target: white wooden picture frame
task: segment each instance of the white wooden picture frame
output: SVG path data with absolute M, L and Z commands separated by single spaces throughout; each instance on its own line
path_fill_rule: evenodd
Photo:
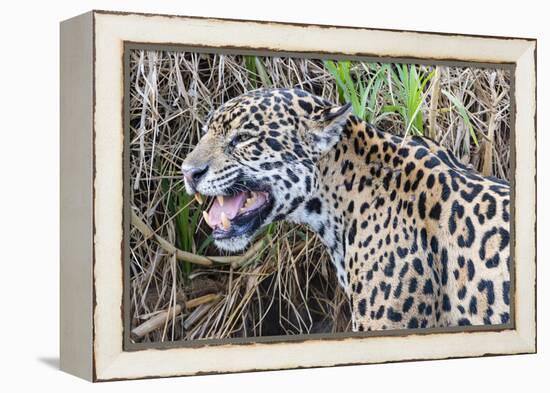
M 435 33 L 204 18 L 93 11 L 61 23 L 61 350 L 61 369 L 91 381 L 99 381 L 342 365 L 527 353 L 536 351 L 536 39 L 473 36 Z M 512 203 L 513 307 L 511 326 L 501 329 L 440 329 L 425 333 L 413 332 L 383 333 L 277 341 L 195 346 L 144 347 L 134 348 L 125 344 L 124 299 L 125 272 L 124 238 L 124 58 L 125 48 L 134 44 L 145 45 L 219 48 L 234 51 L 257 50 L 290 53 L 318 53 L 375 58 L 476 63 L 506 65 L 513 69 L 514 103 L 512 144 L 513 158 Z

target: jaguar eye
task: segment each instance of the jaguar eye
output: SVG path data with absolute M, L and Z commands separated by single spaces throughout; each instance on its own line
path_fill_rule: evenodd
M 252 138 L 252 136 L 251 134 L 243 133 L 239 133 L 241 134 L 237 134 L 231 139 L 230 144 L 233 147 L 237 146 L 238 144 L 243 142 Z

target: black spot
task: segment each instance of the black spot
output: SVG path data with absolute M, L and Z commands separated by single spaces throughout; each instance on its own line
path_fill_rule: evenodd
M 426 196 L 425 192 L 421 192 L 419 197 L 418 202 L 419 214 L 421 219 L 425 219 L 426 207 Z
M 477 184 L 470 183 L 467 185 L 471 187 L 471 190 L 468 194 L 466 191 L 462 190 L 460 193 L 463 199 L 467 201 L 468 202 L 472 202 L 475 197 L 480 193 L 483 188 L 481 185 Z
M 306 191 L 308 193 L 310 193 L 311 189 L 311 178 L 308 176 L 305 177 Z
M 510 303 L 510 281 L 504 281 L 503 284 L 503 300 L 506 305 L 509 305 Z
M 441 206 L 439 202 L 436 202 L 432 207 L 429 214 L 430 218 L 434 219 L 435 220 L 439 220 L 441 212 Z
M 413 191 L 416 191 L 420 183 L 424 176 L 424 172 L 422 169 L 418 169 L 417 173 L 416 174 L 416 178 L 411 187 L 412 192 Z
M 466 224 L 466 228 L 468 232 L 467 234 L 467 238 L 466 238 L 461 234 L 458 238 L 458 243 L 459 247 L 463 248 L 466 247 L 471 247 L 475 239 L 475 229 L 470 217 L 466 217 L 465 224 Z
M 422 247 L 425 251 L 426 250 L 428 246 L 427 233 L 426 229 L 424 228 L 422 228 L 420 233 L 421 237 L 421 241 Z
M 504 187 L 499 185 L 493 185 L 489 187 L 490 190 L 496 193 L 500 196 L 509 196 L 509 191 L 508 187 Z
M 434 157 L 431 157 L 431 158 L 425 161 L 424 166 L 429 169 L 431 169 L 439 165 L 440 165 L 440 160 Z
M 289 176 L 290 180 L 294 182 L 294 183 L 298 183 L 300 181 L 299 177 L 295 175 L 293 171 L 291 169 L 287 168 L 286 171 L 287 175 Z
M 444 182 L 442 183 L 441 184 L 441 194 L 440 196 L 442 201 L 447 201 L 450 196 L 451 192 L 451 190 L 449 186 Z M 440 174 L 440 178 L 441 180 L 441 175 L 445 176 L 442 174 Z
M 482 197 L 482 202 L 489 201 L 486 212 L 487 219 L 492 219 L 496 214 L 496 200 L 493 196 L 488 193 L 484 193 Z
M 423 302 L 419 304 L 417 309 L 419 314 L 423 314 L 425 311 L 426 307 L 426 303 L 424 302 Z
M 443 311 L 450 311 L 451 309 L 451 305 L 450 300 L 447 294 L 444 294 L 443 296 L 442 307 Z
M 461 326 L 467 326 L 471 325 L 471 322 L 466 318 L 462 318 L 458 321 L 458 325 Z
M 386 301 L 389 297 L 391 289 L 391 284 L 387 284 L 386 282 L 381 282 L 380 284 L 380 288 L 384 293 L 384 298 Z
M 468 268 L 468 280 L 471 282 L 475 275 L 475 267 L 473 261 L 469 259 L 467 264 Z
M 428 150 L 424 148 L 418 148 L 418 149 L 415 154 L 415 157 L 418 161 L 427 155 L 428 155 Z
M 418 328 L 418 322 L 417 318 L 413 317 L 409 320 L 407 327 L 407 328 L 411 329 Z
M 289 212 L 288 210 L 287 214 L 290 214 L 296 210 L 300 204 L 304 201 L 304 198 L 301 196 L 294 198 L 291 202 Z
M 411 293 L 415 293 L 417 288 L 417 279 L 414 277 L 413 276 L 409 282 L 408 292 Z
M 479 284 L 478 285 L 478 291 L 481 292 L 486 291 L 487 300 L 489 304 L 493 304 L 495 300 L 495 296 L 494 291 L 493 282 L 488 280 L 480 280 Z
M 404 313 L 408 312 L 412 306 L 414 302 L 414 298 L 411 296 L 410 296 L 404 301 L 403 305 L 403 309 L 402 307 L 403 313 Z
M 415 164 L 413 162 L 409 162 L 405 167 L 405 174 L 408 176 L 415 167 Z
M 407 205 L 407 215 L 410 217 L 412 217 L 413 213 L 413 204 L 412 202 Z
M 364 214 L 364 213 L 369 207 L 369 203 L 366 202 L 362 203 L 362 204 L 360 208 L 360 214 Z
M 311 104 L 308 102 L 300 99 L 298 102 L 299 106 L 306 112 L 309 114 L 311 113 L 313 109 Z
M 272 138 L 268 138 L 267 137 L 266 142 L 274 151 L 281 151 L 283 147 L 276 139 Z
M 389 257 L 388 262 L 384 268 L 384 274 L 388 277 L 392 277 L 393 275 L 394 269 L 396 265 L 395 261 L 395 257 L 393 252 L 391 252 Z
M 321 214 L 322 207 L 322 203 L 319 198 L 311 198 L 306 204 L 306 210 L 310 213 L 314 213 Z
M 510 216 L 508 208 L 509 204 L 509 200 L 504 200 L 503 203 L 502 213 L 502 217 L 505 222 L 509 222 Z
M 432 281 L 433 280 L 429 279 L 425 282 L 423 289 L 423 293 L 427 295 L 428 294 L 433 294 L 433 286 Z
M 358 310 L 361 316 L 365 316 L 366 312 L 366 299 L 361 299 L 358 303 Z
M 297 157 L 290 152 L 283 152 L 281 155 L 283 161 L 288 162 L 292 162 L 297 160 Z
M 485 263 L 487 268 L 497 268 L 500 262 L 500 255 L 497 253 L 492 257 L 488 259 L 487 259 Z
M 354 173 L 352 177 L 349 181 L 344 181 L 344 185 L 346 189 L 346 191 L 351 191 L 353 187 L 355 180 L 356 174 Z
M 423 275 L 424 271 L 422 264 L 422 262 L 419 258 L 415 258 L 413 261 L 413 266 L 416 272 L 421 276 Z
M 433 186 L 435 182 L 435 176 L 432 174 L 430 174 L 427 179 L 426 184 L 427 188 L 431 189 Z
M 459 290 L 457 294 L 459 299 L 461 300 L 465 298 L 466 292 L 467 290 L 465 286 L 462 286 L 460 290 Z
M 396 249 L 396 251 L 399 257 L 403 259 L 404 258 L 408 255 L 409 251 L 408 249 L 404 248 L 402 248 L 398 246 Z
M 375 319 L 381 319 L 384 313 L 385 307 L 382 305 L 381 305 L 376 313 L 375 317 L 377 318 Z
M 357 231 L 357 221 L 358 220 L 354 219 L 348 232 L 348 244 L 354 244 Z
M 398 299 L 401 295 L 403 285 L 404 284 L 400 281 L 398 285 L 396 287 L 393 294 L 394 298 Z
M 508 323 L 510 319 L 510 317 L 509 313 L 505 312 L 501 314 L 500 315 L 501 319 L 501 323 L 504 324 Z
M 433 309 L 431 305 L 427 305 L 426 307 L 425 314 L 429 316 L 430 315 L 432 314 Z
M 387 314 L 388 319 L 389 319 L 394 322 L 398 322 L 402 320 L 402 315 L 400 312 L 396 312 L 392 307 L 388 307 Z
M 377 296 L 378 292 L 378 287 L 374 287 L 371 293 L 369 301 L 371 306 L 373 306 Z
M 455 200 L 453 203 L 451 208 L 451 212 L 449 216 L 449 231 L 451 235 L 454 234 L 457 228 L 457 225 L 455 217 L 457 216 L 460 218 L 462 218 L 464 214 L 464 207 L 461 205 Z
M 430 246 L 433 253 L 436 254 L 438 253 L 439 245 L 437 238 L 434 236 L 433 235 L 430 242 Z
M 401 269 L 399 273 L 399 277 L 402 278 L 404 277 L 407 272 L 409 268 L 409 264 L 406 262 L 405 263 Z
M 442 247 L 440 260 L 442 268 L 441 275 L 441 283 L 442 285 L 446 285 L 448 280 L 448 253 L 447 248 Z
M 471 315 L 476 315 L 477 313 L 477 298 L 474 296 L 472 296 L 470 300 L 468 310 Z
M 504 228 L 500 227 L 499 230 L 499 234 L 501 238 L 501 241 L 499 247 L 500 251 L 501 251 L 506 247 L 508 246 L 510 239 L 509 231 Z

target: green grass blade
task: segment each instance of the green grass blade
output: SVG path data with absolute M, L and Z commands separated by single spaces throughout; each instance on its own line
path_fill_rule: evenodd
M 265 67 L 261 61 L 258 57 L 255 57 L 255 64 L 257 72 L 264 87 L 272 87 L 273 84 Z
M 468 128 L 475 145 L 479 147 L 479 145 L 474 129 L 470 120 L 469 114 L 467 110 L 461 102 L 453 95 L 449 92 L 445 90 L 440 90 L 449 100 L 452 104 L 457 110 L 461 116 L 465 124 Z

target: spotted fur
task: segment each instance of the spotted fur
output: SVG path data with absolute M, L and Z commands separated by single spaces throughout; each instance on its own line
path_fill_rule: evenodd
M 341 285 L 348 296 L 351 304 L 353 331 L 510 323 L 510 218 L 509 185 L 501 180 L 481 176 L 460 162 L 448 151 L 429 139 L 418 137 L 403 138 L 380 131 L 351 114 L 349 105 L 340 107 L 299 89 L 263 89 L 248 93 L 231 100 L 217 110 L 208 123 L 205 136 L 184 161 L 184 168 L 200 166 L 209 168 L 191 192 L 198 191 L 206 195 L 217 195 L 239 188 L 268 190 L 274 206 L 258 228 L 237 238 L 216 242 L 220 248 L 235 251 L 245 247 L 262 226 L 281 220 L 306 224 L 319 235 L 329 251 Z

